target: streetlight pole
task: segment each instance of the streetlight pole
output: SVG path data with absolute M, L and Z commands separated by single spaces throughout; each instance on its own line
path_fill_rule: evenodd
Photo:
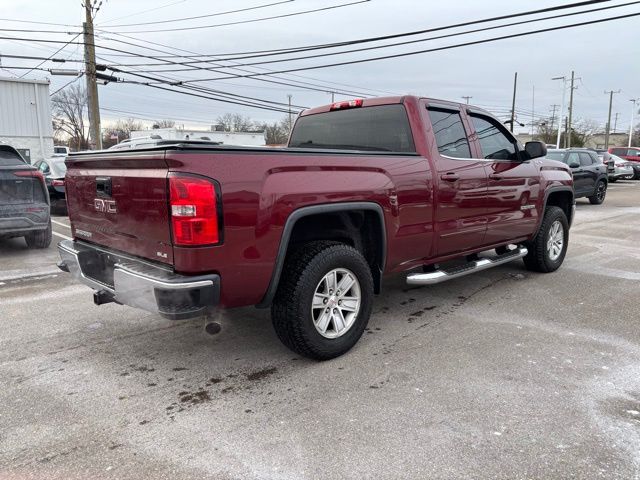
M 560 143 L 562 128 L 562 121 L 564 113 L 565 104 L 566 86 L 566 79 L 565 75 L 560 77 L 555 77 L 551 80 L 563 80 L 562 89 L 562 100 L 560 108 L 558 125 L 557 136 L 556 149 L 560 149 Z
M 632 145 L 633 128 L 634 116 L 637 102 L 640 102 L 640 98 L 635 98 L 637 99 L 631 99 L 632 105 L 631 115 L 630 126 L 629 132 L 628 147 L 631 147 Z

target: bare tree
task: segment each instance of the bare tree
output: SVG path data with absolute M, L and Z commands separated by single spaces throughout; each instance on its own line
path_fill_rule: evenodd
M 105 129 L 105 133 L 103 137 L 103 147 L 107 148 L 121 141 L 130 138 L 131 131 L 142 130 L 144 126 L 141 122 L 132 118 L 128 118 L 123 120 L 119 120 L 114 124 L 106 128 Z
M 255 131 L 255 122 L 250 117 L 241 115 L 241 114 L 226 113 L 220 116 L 216 119 L 216 123 L 222 127 L 223 131 L 229 132 L 233 131 L 244 132 Z
M 155 121 L 152 128 L 156 129 L 163 128 L 171 128 L 175 127 L 176 123 L 174 120 L 166 119 L 162 119 Z
M 72 85 L 53 96 L 52 101 L 53 124 L 54 136 L 59 138 L 63 136 L 69 136 L 69 145 L 79 150 L 84 150 L 89 148 L 88 125 L 85 125 L 85 119 L 87 104 L 87 98 L 85 90 L 81 85 Z
M 571 145 L 574 147 L 584 147 L 590 138 L 601 130 L 599 123 L 591 119 L 579 119 L 573 124 L 571 134 Z

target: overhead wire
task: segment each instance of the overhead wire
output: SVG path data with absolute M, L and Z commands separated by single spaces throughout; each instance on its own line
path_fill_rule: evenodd
M 178 31 L 186 31 L 215 28 L 243 24 L 259 22 L 314 13 L 324 11 L 370 2 L 372 0 L 358 0 L 347 3 L 323 7 L 284 14 L 276 15 L 254 19 L 236 21 L 218 24 L 175 28 L 161 29 L 144 30 L 122 31 L 122 33 L 162 33 Z
M 640 12 L 639 12 L 570 24 L 501 36 L 485 39 L 470 41 L 457 44 L 407 52 L 334 63 L 309 66 L 278 70 L 272 71 L 272 74 L 280 74 L 350 65 L 365 63 L 395 58 L 399 58 L 447 50 L 469 46 L 528 36 L 546 32 L 557 31 L 573 28 L 636 17 L 640 16 Z M 238 78 L 250 78 L 265 75 L 258 73 L 245 75 L 232 74 L 222 77 L 216 77 L 190 80 L 187 82 L 200 82 Z
M 169 23 L 192 20 L 197 19 L 214 17 L 260 9 L 292 2 L 296 0 L 280 0 L 280 1 L 244 8 L 209 14 L 178 18 L 165 20 L 146 22 L 141 22 L 129 24 L 110 25 L 109 28 L 123 27 L 147 25 Z M 101 24 L 98 24 L 99 27 Z

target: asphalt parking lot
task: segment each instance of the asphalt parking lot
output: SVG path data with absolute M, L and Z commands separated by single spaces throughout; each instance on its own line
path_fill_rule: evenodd
M 278 342 L 266 312 L 250 308 L 227 312 L 221 335 L 205 335 L 202 322 L 171 322 L 134 309 L 113 305 L 93 306 L 91 292 L 55 269 L 56 253 L 54 246 L 43 252 L 28 251 L 21 238 L 0 242 L 0 385 L 0 479 L 157 479 L 525 478 L 640 478 L 640 247 L 640 182 L 621 181 L 611 186 L 602 207 L 579 199 L 566 264 L 553 275 L 532 274 L 518 262 L 433 287 L 408 288 L 399 277 L 387 282 L 384 294 L 377 299 L 368 331 L 350 354 L 321 364 L 295 356 Z M 55 217 L 55 241 L 69 235 L 67 218 Z

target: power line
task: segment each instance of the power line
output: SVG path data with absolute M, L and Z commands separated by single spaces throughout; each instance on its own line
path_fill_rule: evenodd
M 42 66 L 43 64 L 52 59 L 54 55 L 58 54 L 60 52 L 65 48 L 81 34 L 79 33 L 74 37 L 66 44 L 61 47 L 52 54 L 47 58 L 41 61 L 37 66 L 21 75 L 20 78 L 23 78 L 33 70 L 35 70 Z
M 77 77 L 68 82 L 61 87 L 56 90 L 52 93 L 50 94 L 50 98 L 51 97 L 55 95 L 81 78 L 84 74 L 85 73 L 80 73 Z
M 358 0 L 353 2 L 330 6 L 290 13 L 254 19 L 237 21 L 218 24 L 198 26 L 174 28 L 168 29 L 142 30 L 125 31 L 121 33 L 154 33 L 178 31 L 196 30 L 213 28 L 243 24 L 258 22 L 289 17 L 330 10 L 370 2 L 370 0 Z
M 67 62 L 74 63 L 84 63 L 84 60 L 76 60 L 57 58 L 46 57 L 34 56 L 16 55 L 6 54 L 0 54 L 0 59 L 5 58 L 23 59 L 30 60 L 46 60 L 58 63 L 63 63 Z
M 635 13 L 587 21 L 525 32 L 507 35 L 446 46 L 389 55 L 335 63 L 287 69 L 272 71 L 271 74 L 280 74 L 310 70 L 365 63 L 376 61 L 410 56 L 439 51 L 443 51 L 462 47 L 494 42 L 502 40 L 523 37 L 536 34 L 567 29 L 640 16 L 640 12 Z M 229 79 L 234 78 L 250 78 L 263 75 L 258 73 L 247 75 L 228 75 L 224 77 L 219 77 L 191 80 L 187 82 L 198 82 Z
M 263 75 L 271 78 L 255 78 L 255 80 L 264 82 L 295 86 L 302 86 L 299 84 L 311 85 L 303 87 L 309 90 L 314 90 L 324 92 L 331 88 L 338 93 L 346 95 L 369 96 L 369 94 L 358 92 L 345 92 L 343 88 L 339 91 L 333 87 L 328 87 L 325 85 L 319 85 L 308 82 L 293 80 L 298 84 L 293 84 L 281 81 L 279 77 L 270 76 L 270 71 L 264 68 L 260 68 L 266 72 L 268 72 Z M 212 71 L 218 73 L 225 74 L 227 73 L 210 67 L 203 67 L 193 66 L 192 70 L 199 70 Z M 160 52 L 167 52 L 162 50 L 146 47 L 121 40 L 116 40 L 116 41 L 141 48 L 146 48 L 149 50 Z M 160 59 L 159 57 L 142 54 L 136 54 L 139 56 L 145 58 L 149 58 L 154 60 L 163 61 L 170 65 L 174 63 L 168 60 Z M 119 52 L 132 53 L 125 50 L 110 48 L 112 47 L 97 46 L 100 48 Z M 253 73 L 253 71 L 245 69 L 237 68 L 238 71 Z M 232 67 L 217 64 L 220 68 L 234 68 Z M 168 48 L 175 48 L 159 44 Z M 217 65 L 214 62 L 209 62 L 213 65 Z M 272 78 L 276 78 L 279 80 L 273 80 Z M 147 42 L 150 43 L 156 44 L 153 42 Z
M 242 66 L 252 66 L 301 60 L 306 60 L 323 57 L 339 55 L 364 51 L 374 50 L 430 41 L 493 30 L 525 24 L 596 12 L 640 3 L 640 1 L 634 1 L 626 4 L 603 7 L 576 12 L 550 16 L 487 27 L 459 32 L 439 36 L 375 46 L 319 54 L 285 58 L 286 59 L 268 60 L 239 64 Z M 237 57 L 226 59 L 216 59 L 219 61 L 227 61 L 259 57 L 259 55 L 246 57 Z M 183 65 L 205 62 L 202 60 L 190 62 L 177 62 Z M 167 72 L 184 71 L 180 69 L 172 69 L 170 70 L 161 70 Z M 272 53 L 264 56 L 280 55 L 283 53 Z M 142 64 L 133 64 L 137 66 L 142 66 Z
M 293 2 L 295 0 L 283 0 L 275 2 L 239 9 L 202 15 L 178 18 L 158 21 L 135 23 L 130 24 L 110 25 L 109 28 L 123 27 L 147 25 L 168 23 L 192 20 L 226 15 L 230 14 L 243 12 L 265 8 L 282 4 Z
M 155 7 L 151 9 L 147 9 L 130 14 L 106 20 L 100 23 L 103 25 L 110 22 L 139 15 L 153 11 L 154 12 L 163 8 L 185 2 L 187 0 L 180 0 Z
M 211 57 L 248 55 L 274 53 L 292 53 L 317 49 L 329 48 L 353 45 L 363 43 L 374 42 L 393 39 L 408 36 L 412 36 L 444 30 L 497 21 L 555 11 L 586 6 L 593 4 L 604 3 L 611 0 L 589 0 L 587 1 L 577 2 L 534 10 L 476 20 L 467 21 L 456 24 L 442 26 L 402 33 L 337 42 L 268 50 L 262 50 L 242 52 L 211 54 L 202 54 L 193 56 Z M 116 33 L 103 30 L 101 31 L 108 33 Z

